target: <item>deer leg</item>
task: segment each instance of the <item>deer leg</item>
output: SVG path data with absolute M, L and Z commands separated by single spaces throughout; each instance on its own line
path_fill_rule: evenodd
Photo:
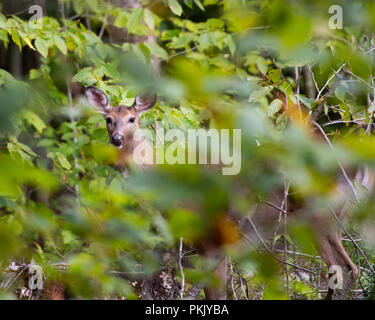
M 332 266 L 340 266 L 344 272 L 343 277 L 344 275 L 344 291 L 339 292 L 337 290 L 338 295 L 336 297 L 344 299 L 354 283 L 358 277 L 358 269 L 354 263 L 353 263 L 342 244 L 341 236 L 338 232 L 333 235 L 327 235 L 323 238 L 320 239 L 321 255 L 323 259 L 329 268 Z M 333 289 L 329 287 L 327 294 L 326 299 L 332 299 L 335 293 Z
M 329 269 L 332 265 L 335 265 L 334 257 L 334 253 L 332 245 L 328 239 L 329 238 L 325 238 L 320 240 L 320 253 L 322 258 L 326 264 Z M 325 298 L 327 300 L 331 300 L 334 292 L 333 289 L 329 288 L 327 294 Z
M 342 243 L 341 236 L 340 234 L 336 234 L 332 242 L 337 254 L 340 258 L 339 258 L 342 264 L 341 267 L 347 271 L 345 274 L 347 279 L 344 279 L 345 291 L 345 295 L 347 295 L 351 289 L 353 285 L 358 278 L 359 272 L 358 267 L 354 264 L 349 256 L 346 251 Z
M 225 257 L 220 263 L 218 267 L 215 271 L 214 273 L 217 278 L 218 278 L 220 282 L 218 287 L 217 288 L 207 287 L 204 288 L 204 292 L 207 300 L 226 300 L 227 296 L 226 297 L 227 276 L 227 260 Z

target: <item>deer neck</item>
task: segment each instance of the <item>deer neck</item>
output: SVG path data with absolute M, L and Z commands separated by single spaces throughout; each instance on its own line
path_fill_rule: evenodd
M 143 169 L 148 169 L 152 167 L 153 159 L 153 147 L 151 142 L 148 139 L 144 138 L 140 141 L 131 141 L 124 145 L 124 146 L 120 151 L 118 162 L 116 164 L 117 166 L 129 168 L 130 165 L 135 163 L 134 158 L 134 153 L 140 151 L 138 150 L 143 150 L 141 154 L 145 156 L 145 164 L 137 165 Z

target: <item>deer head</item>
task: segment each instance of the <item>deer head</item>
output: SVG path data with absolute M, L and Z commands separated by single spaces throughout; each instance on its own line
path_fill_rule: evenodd
M 133 134 L 140 127 L 139 120 L 142 113 L 152 108 L 156 101 L 156 94 L 152 93 L 143 93 L 137 96 L 133 105 L 134 106 L 128 107 L 124 106 L 112 107 L 109 103 L 108 97 L 99 89 L 96 87 L 90 86 L 85 89 L 86 96 L 91 104 L 98 108 L 100 113 L 101 113 L 105 116 L 110 142 L 115 146 L 121 149 L 125 147 L 133 141 Z

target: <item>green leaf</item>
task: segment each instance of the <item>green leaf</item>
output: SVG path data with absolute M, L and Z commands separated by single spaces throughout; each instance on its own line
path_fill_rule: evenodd
M 276 122 L 276 127 L 278 130 L 282 130 L 286 128 L 287 124 L 287 117 L 285 113 L 283 113 L 277 117 Z
M 171 48 L 177 49 L 182 48 L 183 48 L 189 44 L 193 39 L 193 36 L 189 34 L 185 34 L 179 37 L 174 39 L 171 44 Z
M 179 16 L 181 16 L 181 15 L 183 11 L 182 7 L 181 6 L 178 2 L 177 0 L 168 0 L 168 4 L 170 8 L 173 13 Z
M 61 234 L 62 236 L 63 243 L 66 245 L 76 240 L 77 238 L 77 236 L 73 234 L 70 230 L 62 230 Z
M 5 29 L 6 27 L 6 18 L 0 14 L 0 29 Z
M 65 42 L 62 37 L 58 35 L 54 35 L 54 40 L 56 45 L 61 52 L 65 55 L 67 55 L 67 47 L 65 43 Z
M 117 78 L 119 76 L 118 71 L 113 65 L 107 63 L 107 64 L 101 66 L 98 70 L 98 75 L 100 69 L 100 72 L 109 77 L 113 78 Z
M 250 96 L 248 101 L 251 102 L 249 103 L 255 102 L 269 94 L 273 89 L 273 86 L 266 86 L 252 92 Z
M 262 74 L 265 75 L 267 74 L 268 69 L 268 65 L 267 60 L 260 56 L 257 59 L 256 63 L 257 67 Z
M 236 51 L 236 46 L 235 41 L 234 41 L 232 36 L 230 35 L 229 35 L 226 37 L 227 41 L 228 47 L 230 51 L 232 56 L 234 56 L 234 55 Z
M 83 135 L 79 137 L 77 142 L 79 146 L 86 145 L 84 144 L 89 144 L 90 142 L 90 137 L 86 135 Z
M 272 69 L 270 70 L 269 70 L 267 75 L 267 79 L 269 79 L 273 84 L 278 85 L 283 81 L 281 71 L 280 69 Z
M 138 8 L 134 10 L 130 16 L 130 17 L 127 24 L 127 28 L 129 32 L 134 32 L 134 31 L 141 22 L 143 9 L 142 8 Z
M 48 54 L 48 42 L 40 37 L 38 37 L 35 41 L 35 46 L 39 53 L 45 58 L 47 58 Z
M 200 0 L 194 0 L 194 3 L 203 11 L 205 11 L 205 9 L 203 5 Z
M 73 82 L 80 82 L 89 85 L 89 84 L 93 84 L 97 81 L 96 80 L 93 75 L 92 69 L 91 67 L 87 67 L 78 72 L 72 79 Z
M 107 58 L 108 54 L 109 56 L 111 52 L 111 50 L 108 45 L 107 45 L 103 43 L 99 43 L 96 45 L 96 49 L 98 53 L 103 60 Z
M 204 33 L 200 36 L 199 40 L 199 44 L 202 50 L 207 50 L 212 44 L 209 33 Z
M 144 8 L 144 20 L 147 26 L 152 30 L 156 29 L 155 28 L 155 21 L 151 11 L 150 10 L 146 8 L 145 10 Z
M 12 143 L 27 153 L 32 156 L 37 157 L 38 155 L 34 153 L 34 152 L 31 148 L 24 144 L 19 142 L 16 137 L 12 136 L 10 136 L 9 139 L 11 143 Z
M 85 2 L 83 1 L 72 1 L 72 3 L 74 10 L 75 11 L 79 14 L 83 14 L 83 13 L 85 9 Z
M 26 111 L 24 115 L 24 119 L 29 123 L 40 133 L 42 133 L 44 129 L 48 128 L 47 127 L 43 120 L 36 114 L 35 113 L 30 111 Z
M 283 103 L 281 100 L 277 99 L 274 99 L 269 106 L 268 111 L 268 116 L 272 117 L 276 114 L 282 109 Z
M 19 47 L 20 51 L 22 50 L 22 44 L 19 36 L 16 30 L 12 29 L 11 32 L 11 37 L 14 43 Z
M 13 76 L 8 72 L 2 69 L 0 69 L 0 83 L 3 84 L 5 82 L 13 81 L 15 80 Z
M 306 96 L 299 94 L 294 95 L 307 107 L 310 109 L 312 108 L 312 105 L 315 101 L 315 99 L 306 97 Z
M 168 54 L 166 50 L 158 45 L 158 44 L 150 42 L 145 42 L 144 45 L 150 50 L 151 54 L 155 56 L 156 57 L 166 60 L 168 59 Z
M 67 170 L 71 170 L 71 165 L 69 161 L 67 159 L 62 153 L 58 152 L 56 152 L 55 155 L 55 157 L 59 164 L 62 168 Z
M 118 28 L 122 28 L 127 26 L 128 20 L 128 13 L 126 12 L 121 12 L 116 18 L 114 25 Z
M 10 142 L 7 144 L 7 148 L 10 154 L 13 159 L 21 158 L 22 161 L 29 164 L 30 165 L 32 165 L 32 157 L 21 149 L 20 146 Z
M 335 90 L 335 94 L 337 98 L 343 102 L 345 102 L 346 96 L 346 91 L 344 87 L 342 86 L 338 86 Z
M 32 44 L 29 38 L 26 37 L 22 39 L 26 42 L 26 43 L 31 49 L 36 50 L 36 49 Z
M 185 5 L 191 9 L 193 8 L 193 0 L 184 0 Z
M 42 74 L 39 70 L 35 69 L 31 69 L 30 71 L 29 78 L 30 80 L 34 80 L 40 78 Z
M 7 44 L 9 41 L 8 34 L 6 30 L 0 30 L 0 41 L 1 39 L 4 43 L 6 49 L 7 48 Z
M 154 115 L 153 113 L 149 111 L 150 112 L 144 112 L 141 117 L 140 120 L 141 126 L 142 128 L 146 128 L 154 123 Z

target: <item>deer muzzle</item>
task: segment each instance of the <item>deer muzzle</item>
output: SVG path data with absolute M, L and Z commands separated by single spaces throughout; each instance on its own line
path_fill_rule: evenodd
M 110 141 L 113 145 L 117 147 L 121 147 L 124 143 L 124 137 L 120 134 L 116 133 L 111 137 Z

